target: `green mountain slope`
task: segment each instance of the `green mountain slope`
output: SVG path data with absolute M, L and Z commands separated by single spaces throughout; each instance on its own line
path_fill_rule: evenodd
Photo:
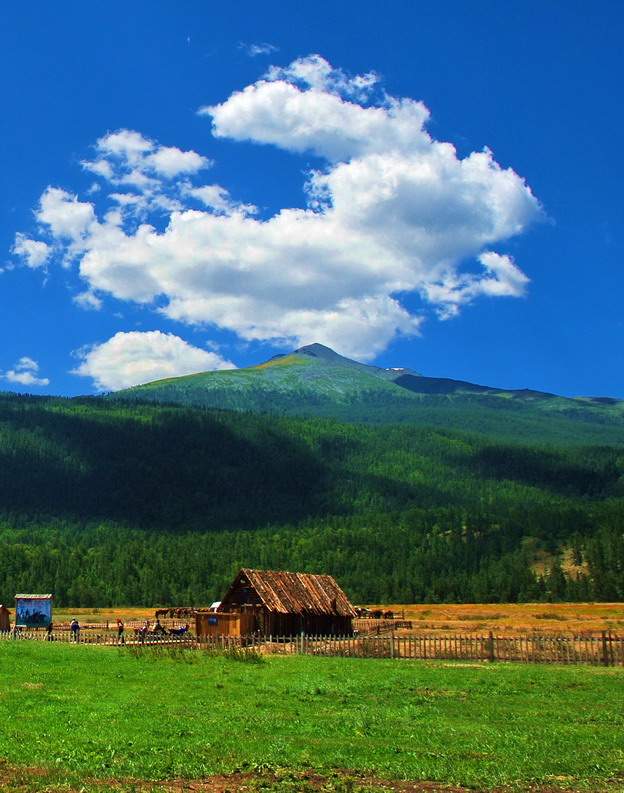
M 429 378 L 407 369 L 384 369 L 351 361 L 318 343 L 245 369 L 208 372 L 154 382 L 108 395 L 108 399 L 228 409 L 237 411 L 289 415 L 328 417 L 346 421 L 381 423 L 400 423 L 451 428 L 483 434 L 493 438 L 526 442 L 576 444 L 624 443 L 624 401 L 604 399 L 569 399 L 530 390 L 510 391 L 443 378 Z
M 59 399 L 0 394 L 0 602 L 10 601 L 16 591 L 51 591 L 59 603 L 90 606 L 112 604 L 205 603 L 219 596 L 237 568 L 249 566 L 336 574 L 354 600 L 414 602 L 421 600 L 616 599 L 624 598 L 624 576 L 621 565 L 624 524 L 624 454 L 615 446 L 559 448 L 506 443 L 450 430 L 404 425 L 347 424 L 333 421 L 108 401 L 96 398 Z M 567 578 L 559 568 L 543 580 L 532 573 L 529 547 L 555 554 L 564 546 L 572 547 L 584 573 L 580 578 Z

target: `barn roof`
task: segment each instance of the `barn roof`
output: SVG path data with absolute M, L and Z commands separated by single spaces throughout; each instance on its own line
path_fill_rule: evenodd
M 345 594 L 333 577 L 328 575 L 242 569 L 237 576 L 223 600 L 224 606 L 232 592 L 245 578 L 256 591 L 264 604 L 269 610 L 286 614 L 299 613 L 308 613 L 347 616 L 356 616 L 354 608 Z

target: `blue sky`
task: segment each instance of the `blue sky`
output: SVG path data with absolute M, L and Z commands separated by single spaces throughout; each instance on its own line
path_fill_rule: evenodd
M 561 394 L 624 396 L 622 79 L 624 8 L 621 2 L 367 2 L 229 2 L 78 2 L 5 4 L 0 8 L 0 248 L 0 390 L 67 395 L 96 393 L 175 374 L 259 363 L 275 353 L 318 341 L 359 360 L 508 388 L 529 387 Z

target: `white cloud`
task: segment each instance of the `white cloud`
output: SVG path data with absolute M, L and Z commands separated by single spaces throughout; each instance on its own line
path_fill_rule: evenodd
M 47 386 L 50 381 L 46 378 L 41 378 L 37 377 L 40 368 L 38 363 L 31 358 L 24 356 L 15 364 L 13 369 L 7 371 L 1 376 L 10 382 L 16 383 L 29 386 Z
M 149 168 L 154 170 L 158 174 L 167 178 L 171 178 L 183 174 L 193 174 L 208 166 L 208 161 L 203 157 L 192 151 L 183 151 L 174 147 L 159 147 L 154 153 L 145 158 L 145 165 Z
M 470 302 L 480 295 L 491 296 L 507 296 L 520 297 L 526 295 L 526 288 L 530 280 L 515 264 L 511 257 L 491 252 L 486 252 L 478 257 L 485 270 L 486 275 L 461 274 L 451 271 L 444 273 L 439 281 L 426 284 L 423 289 L 429 301 L 438 305 L 438 315 L 444 319 L 457 315 L 460 306 Z
M 314 81 L 311 67 L 306 68 L 307 80 L 313 85 L 305 90 L 286 80 L 264 80 L 233 94 L 225 103 L 200 108 L 199 114 L 212 116 L 214 136 L 273 144 L 290 151 L 299 152 L 311 151 L 333 162 L 345 160 L 375 152 L 389 152 L 394 151 L 413 152 L 426 148 L 432 141 L 423 128 L 429 116 L 428 110 L 422 103 L 411 100 L 390 100 L 383 106 L 366 107 L 346 100 L 337 94 L 320 88 L 331 81 L 320 64 Z M 340 83 L 335 81 L 331 83 L 332 92 Z M 359 84 L 352 89 L 361 94 Z
M 133 130 L 123 129 L 111 133 L 99 139 L 96 144 L 96 160 L 82 162 L 84 168 L 114 183 L 133 183 L 144 184 L 149 183 L 150 176 L 160 176 L 170 179 L 185 174 L 194 174 L 201 170 L 210 166 L 211 161 L 193 151 L 183 151 L 176 147 L 167 147 L 156 143 Z
M 66 256 L 76 257 L 86 289 L 79 301 L 88 306 L 108 294 L 122 300 L 153 305 L 166 316 L 196 326 L 214 325 L 234 332 L 246 340 L 268 340 L 285 346 L 320 341 L 365 361 L 377 355 L 398 334 L 416 334 L 428 307 L 446 319 L 480 296 L 520 296 L 529 280 L 509 257 L 491 249 L 541 217 L 541 207 L 521 177 L 499 166 L 488 149 L 459 158 L 452 144 L 434 140 L 425 129 L 430 113 L 422 102 L 386 96 L 375 73 L 351 77 L 318 56 L 309 56 L 281 69 L 271 69 L 265 78 L 200 113 L 212 116 L 215 136 L 275 145 L 293 152 L 314 152 L 326 162 L 305 178 L 306 206 L 284 209 L 266 220 L 253 216 L 257 208 L 238 202 L 219 184 L 198 184 L 192 179 L 211 162 L 200 154 L 163 146 L 132 130 L 120 130 L 98 140 L 95 159 L 84 166 L 108 183 L 108 197 L 116 203 L 96 215 L 94 206 L 53 187 L 45 191 L 37 217 L 56 247 L 67 246 Z M 403 294 L 420 298 L 422 309 L 414 316 L 398 300 Z
M 51 254 L 51 249 L 49 245 L 42 241 L 36 241 L 28 238 L 23 234 L 17 232 L 12 252 L 20 257 L 27 266 L 33 269 L 44 267 L 48 261 Z
M 103 301 L 93 293 L 88 291 L 80 293 L 74 297 L 74 302 L 82 308 L 86 310 L 100 310 L 102 307 Z
M 138 132 L 126 129 L 122 129 L 114 133 L 110 133 L 97 141 L 96 147 L 98 151 L 116 155 L 123 159 L 136 164 L 148 152 L 154 150 L 154 144 Z
M 93 204 L 78 201 L 78 198 L 59 188 L 48 187 L 41 197 L 36 216 L 38 221 L 48 227 L 53 237 L 70 241 L 75 243 L 82 239 L 95 222 L 95 214 Z
M 254 214 L 258 211 L 256 206 L 243 204 L 232 199 L 228 191 L 218 185 L 207 185 L 200 187 L 194 188 L 190 185 L 186 185 L 183 189 L 186 195 L 194 197 L 206 207 L 217 213 L 224 214 L 231 214 L 237 212 L 241 212 L 245 214 Z
M 306 89 L 310 88 L 346 98 L 353 98 L 363 101 L 367 101 L 376 85 L 380 82 L 379 76 L 374 72 L 353 77 L 346 74 L 343 70 L 335 68 L 319 55 L 311 55 L 296 60 L 287 67 L 271 67 L 266 74 L 266 79 L 273 81 L 278 81 L 297 84 Z M 423 107 L 422 103 L 417 103 Z
M 248 45 L 240 42 L 239 48 L 245 52 L 248 56 L 253 57 L 269 54 L 278 50 L 277 46 L 267 43 L 257 43 Z
M 120 332 L 104 343 L 84 348 L 74 353 L 83 362 L 71 373 L 92 378 L 95 386 L 99 391 L 116 390 L 160 379 L 190 374 L 210 370 L 236 368 L 231 363 L 215 353 L 192 346 L 177 336 L 156 331 L 135 332 Z
M 526 287 L 530 279 L 516 266 L 511 257 L 487 251 L 478 258 L 491 276 L 481 279 L 481 286 L 483 294 L 506 296 L 523 296 L 526 292 Z

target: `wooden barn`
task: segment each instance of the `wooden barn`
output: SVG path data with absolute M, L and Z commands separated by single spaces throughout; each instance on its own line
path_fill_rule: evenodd
M 0 632 L 7 632 L 11 630 L 10 615 L 11 611 L 3 605 L 0 605 Z
M 234 629 L 230 635 L 243 635 L 247 633 L 257 632 L 263 635 L 290 636 L 304 633 L 310 635 L 349 635 L 353 633 L 352 621 L 357 613 L 343 591 L 331 576 L 277 571 L 266 571 L 243 569 L 237 575 L 213 617 L 213 630 L 201 631 L 198 619 L 198 633 L 219 633 L 225 636 L 225 627 Z M 205 622 L 209 623 L 210 615 L 205 615 Z

